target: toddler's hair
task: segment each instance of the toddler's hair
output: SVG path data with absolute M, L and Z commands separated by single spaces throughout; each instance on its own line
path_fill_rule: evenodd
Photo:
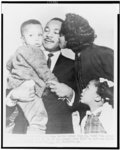
M 37 25 L 37 24 L 41 26 L 42 27 L 41 23 L 40 22 L 40 21 L 33 19 L 29 19 L 31 20 L 28 20 L 22 23 L 21 27 L 20 28 L 21 35 L 23 36 L 24 28 L 26 26 L 32 24 Z
M 89 45 L 93 44 L 94 40 L 96 37 L 95 33 L 92 27 L 90 26 L 88 21 L 82 17 L 78 15 L 70 13 L 68 13 L 67 15 L 66 13 L 66 18 L 62 25 L 61 31 L 61 35 L 62 33 L 65 37 L 66 42 L 67 40 L 67 48 L 70 48 L 71 49 L 76 53 L 80 51 L 85 47 Z
M 104 99 L 104 102 L 109 102 L 113 107 L 113 93 L 114 87 L 109 87 L 107 81 L 101 82 L 100 82 L 99 78 L 98 80 L 95 80 L 95 85 L 98 89 L 97 90 L 97 94 L 101 96 L 102 99 Z

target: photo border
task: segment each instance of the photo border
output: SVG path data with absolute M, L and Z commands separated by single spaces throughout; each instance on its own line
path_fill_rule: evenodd
M 119 14 L 116 14 L 117 20 L 117 52 L 117 60 L 118 58 L 117 67 L 118 74 L 117 79 L 118 83 L 117 92 L 118 95 L 117 100 L 117 131 L 117 147 L 89 147 L 91 148 L 85 147 L 7 147 L 3 146 L 3 58 L 4 54 L 3 49 L 4 49 L 3 44 L 3 39 L 4 35 L 3 31 L 4 27 L 3 23 L 4 19 L 4 14 L 1 13 L 1 149 L 24 149 L 22 148 L 27 149 L 97 149 L 95 148 L 100 149 L 119 149 L 119 144 L 120 146 L 119 139 L 119 121 L 119 112 L 120 114 L 119 105 L 120 91 L 119 87 L 120 79 L 119 81 L 120 73 L 119 75 L 120 59 L 119 61 L 120 55 L 120 51 L 119 53 L 120 47 L 120 29 L 120 11 Z M 73 1 L 75 2 L 71 1 L 1 1 L 1 6 L 2 8 L 2 4 L 72 4 L 70 3 L 75 4 L 119 4 L 119 9 L 120 7 L 120 2 L 118 1 Z

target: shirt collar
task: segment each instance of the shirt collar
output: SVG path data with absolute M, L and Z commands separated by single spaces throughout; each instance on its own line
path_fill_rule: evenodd
M 107 108 L 109 104 L 106 102 L 103 104 L 104 105 L 100 107 L 94 111 L 93 112 L 89 111 L 86 112 L 86 115 L 93 115 L 91 114 L 96 115 L 104 110 L 102 109 L 106 109 L 106 106 Z
M 60 51 L 52 52 L 46 51 L 43 47 L 42 50 L 44 52 L 46 59 L 48 59 L 48 55 L 49 53 L 53 53 L 54 54 L 53 58 L 55 56 L 57 59 L 61 53 L 61 49 Z
M 102 107 L 104 106 L 102 106 L 100 107 L 94 111 L 93 112 L 89 111 L 86 112 L 86 115 L 96 115 L 102 111 Z

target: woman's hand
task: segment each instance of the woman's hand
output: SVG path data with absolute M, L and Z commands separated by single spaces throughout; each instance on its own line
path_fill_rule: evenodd
M 35 82 L 33 80 L 29 80 L 27 81 L 26 81 L 18 87 L 12 90 L 10 98 L 13 100 L 26 101 L 33 101 L 35 98 L 35 89 L 34 91 Z

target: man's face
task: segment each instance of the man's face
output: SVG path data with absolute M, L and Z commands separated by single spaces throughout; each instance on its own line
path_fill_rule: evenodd
M 60 35 L 59 33 L 61 28 L 62 22 L 61 22 L 57 20 L 50 20 L 52 21 L 48 22 L 44 30 L 43 39 L 43 44 L 44 48 L 48 51 L 55 52 L 53 51 L 57 51 L 61 50 L 59 48 Z

